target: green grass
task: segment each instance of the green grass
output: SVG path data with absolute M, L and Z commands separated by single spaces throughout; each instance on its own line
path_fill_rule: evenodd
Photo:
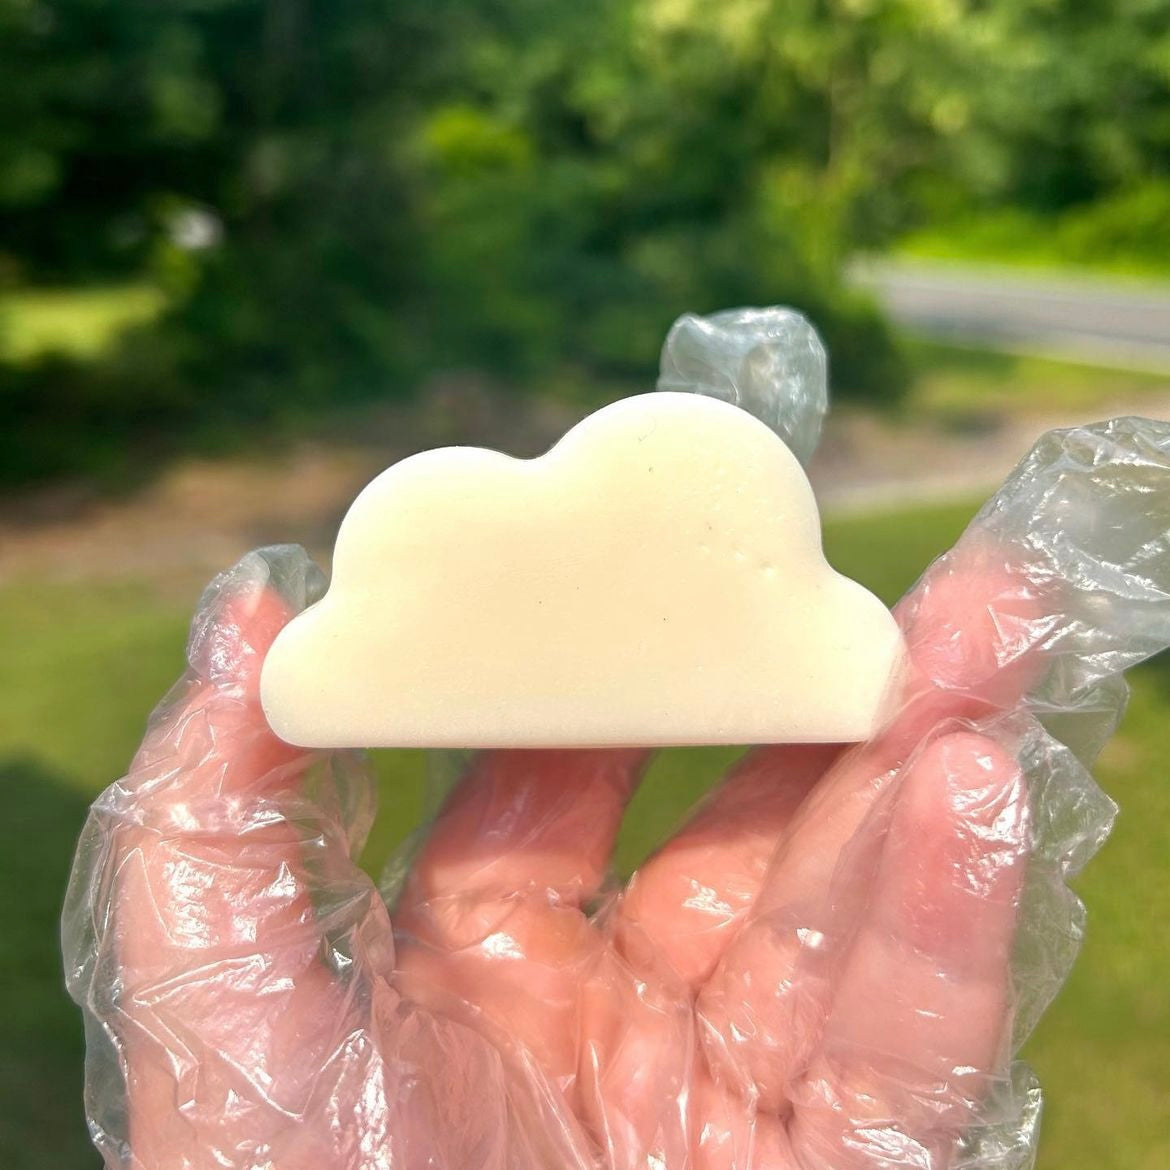
M 906 342 L 915 376 L 911 388 L 898 409 L 904 417 L 932 421 L 954 429 L 976 428 L 1000 417 L 1026 412 L 1059 414 L 1066 411 L 1111 413 L 1117 403 L 1170 393 L 1170 375 L 1109 369 L 975 348 L 963 348 L 915 339 Z
M 0 588 L 0 784 L 7 806 L 0 830 L 0 971 L 12 1010 L 0 1028 L 0 1162 L 9 1170 L 79 1170 L 96 1165 L 79 1118 L 81 1041 L 76 1013 L 61 991 L 55 920 L 74 842 L 88 799 L 122 771 L 139 738 L 149 709 L 181 668 L 187 611 L 196 594 L 181 602 L 136 585 L 29 585 Z M 1090 909 L 1089 941 L 1075 975 L 1027 1049 L 1045 1084 L 1048 1103 L 1040 1163 L 1042 1170 L 1161 1169 L 1170 1164 L 1165 1104 L 1170 1095 L 1170 919 L 1170 787 L 1164 779 L 1170 670 L 1158 662 L 1134 673 L 1135 698 L 1121 734 L 1104 757 L 1101 778 L 1124 808 L 1114 839 L 1078 886 Z M 891 600 L 908 587 L 931 557 L 951 543 L 973 511 L 971 503 L 829 523 L 825 543 L 835 564 Z M 664 753 L 633 804 L 619 845 L 618 865 L 626 870 L 672 828 L 733 753 L 722 749 Z M 378 753 L 383 812 L 364 861 L 374 871 L 417 820 L 423 805 L 424 760 L 420 753 Z
M 1153 248 L 1145 256 L 1134 252 L 1092 257 L 1073 257 L 1051 234 L 1045 235 L 1046 226 L 1038 221 L 1007 216 L 927 229 L 905 236 L 894 245 L 889 254 L 898 259 L 1011 270 L 1026 276 L 1081 279 L 1092 277 L 1138 286 L 1164 283 L 1170 276 L 1170 270 L 1164 258 Z
M 1120 734 L 1106 750 L 1096 772 L 1102 785 L 1122 806 L 1114 836 L 1076 885 L 1090 912 L 1085 948 L 1067 986 L 1025 1050 L 1045 1085 L 1047 1103 L 1040 1170 L 1075 1170 L 1114 1166 L 1134 1170 L 1161 1170 L 1170 1165 L 1170 1129 L 1167 1125 L 1170 1090 L 1170 886 L 1166 865 L 1170 854 L 1170 786 L 1167 782 L 1167 717 L 1170 712 L 1170 663 L 1161 660 L 1133 673 L 1133 699 Z
M 0 360 L 20 362 L 30 360 L 50 351 L 81 359 L 101 356 L 125 328 L 150 321 L 165 307 L 165 298 L 161 291 L 145 283 L 112 286 L 37 290 L 23 290 L 0 299 Z
M 898 240 L 892 253 L 906 258 L 1008 267 L 1043 275 L 1082 277 L 1092 275 L 1140 283 L 1163 282 L 1170 278 L 1166 231 L 1170 221 L 1170 190 L 1163 181 L 1151 181 L 1083 205 L 1067 208 L 1062 212 L 1042 214 L 1015 206 L 973 211 L 965 217 L 920 229 Z

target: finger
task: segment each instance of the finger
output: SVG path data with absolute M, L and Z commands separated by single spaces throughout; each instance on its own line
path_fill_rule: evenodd
M 578 1066 L 578 1036 L 583 990 L 603 952 L 603 940 L 587 918 L 588 901 L 601 888 L 623 813 L 650 756 L 643 750 L 599 751 L 498 751 L 478 756 L 440 814 L 407 879 L 394 916 L 399 942 L 397 985 L 412 1001 L 458 1016 L 473 1012 L 477 1025 L 490 1031 L 505 1050 L 525 1050 L 570 1091 Z
M 832 900 L 837 861 L 898 775 L 901 764 L 929 732 L 949 719 L 973 719 L 1016 701 L 1043 669 L 1043 646 L 1048 630 L 1044 597 L 1024 576 L 985 547 L 962 547 L 935 565 L 897 610 L 909 649 L 908 697 L 898 718 L 876 741 L 852 750 L 838 761 L 799 809 L 771 863 L 747 921 L 724 954 L 698 1000 L 709 1057 L 720 1069 L 720 1074 L 771 1109 L 783 1109 L 788 1087 L 806 1066 L 818 1042 L 828 1004 L 836 931 L 848 934 L 849 926 Z
M 538 890 L 557 903 L 580 906 L 601 888 L 624 811 L 649 760 L 649 752 L 638 749 L 593 751 L 498 751 L 480 754 L 439 815 L 411 871 L 399 907 L 399 920 L 405 928 L 422 906 L 436 907 L 445 901 L 493 900 L 520 891 Z
M 322 800 L 311 804 L 302 790 L 307 768 L 329 765 L 276 739 L 266 725 L 257 698 L 259 668 L 272 637 L 292 613 L 282 595 L 257 580 L 258 564 L 243 563 L 193 630 L 190 674 L 158 713 L 128 776 L 96 804 L 71 893 L 75 992 L 108 1035 L 116 1036 L 125 1075 L 125 1104 L 113 1100 L 107 1069 L 100 1072 L 104 1109 L 128 1112 L 130 1143 L 137 1165 L 207 1167 L 237 1164 L 241 1151 L 279 1145 L 292 1117 L 305 1117 L 330 1050 L 354 1025 L 353 979 L 340 980 L 334 971 L 389 969 L 391 940 L 384 909 L 369 883 L 353 868 L 339 802 L 329 800 L 328 774 L 321 775 Z M 316 906 L 311 891 L 328 884 L 330 901 Z M 302 1149 L 313 1149 L 313 1136 L 304 1125 Z
M 767 1112 L 759 1112 L 747 1106 L 740 1095 L 714 1080 L 701 1062 L 695 1071 L 691 1097 L 691 1145 L 695 1170 L 796 1170 L 799 1166 L 792 1153 L 785 1119 Z
M 909 768 L 900 787 L 869 908 L 840 975 L 820 1048 L 795 1095 L 790 1135 L 802 1165 L 842 1168 L 880 1164 L 942 1167 L 954 1140 L 970 1121 L 1001 1058 L 1009 1015 L 1009 964 L 1028 844 L 1027 789 L 1018 763 L 992 739 L 970 732 L 957 732 L 930 742 Z
M 749 754 L 692 821 L 636 874 L 617 912 L 617 938 L 633 961 L 667 961 L 692 988 L 705 982 L 744 922 L 760 891 L 769 863 L 804 798 L 840 753 L 837 745 L 788 745 L 761 749 Z M 883 736 L 881 750 L 836 782 L 832 798 L 817 805 L 817 817 L 827 814 L 838 830 L 819 843 L 831 860 L 856 820 L 840 820 L 841 804 L 853 803 L 861 816 L 868 802 L 850 801 L 867 771 L 879 774 L 906 752 L 940 719 L 976 716 L 997 705 L 1007 705 L 1032 681 L 1036 667 L 1031 651 L 1044 631 L 1034 590 L 1027 581 L 997 560 L 990 548 L 970 548 L 941 561 L 896 611 L 908 642 L 910 670 L 907 704 L 896 724 Z
M 839 745 L 786 745 L 759 749 L 746 755 L 688 823 L 636 872 L 622 896 L 615 917 L 616 942 L 624 955 L 640 970 L 650 970 L 664 964 L 692 990 L 704 983 L 747 915 L 762 884 L 769 859 L 807 794 L 840 751 Z

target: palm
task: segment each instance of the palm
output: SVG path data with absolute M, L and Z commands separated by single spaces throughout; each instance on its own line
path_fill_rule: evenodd
M 479 757 L 433 827 L 390 917 L 352 860 L 345 809 L 319 758 L 278 743 L 266 728 L 255 696 L 259 662 L 290 610 L 274 590 L 223 589 L 216 627 L 201 630 L 194 678 L 156 723 L 107 812 L 103 923 L 113 923 L 104 976 L 119 989 L 111 1017 L 123 1054 L 124 1132 L 98 1134 L 111 1166 L 308 1168 L 588 1166 L 787 1170 L 942 1166 L 1000 1066 L 1008 1009 L 1008 964 L 1026 845 L 1027 798 L 1011 749 L 971 723 L 1014 703 L 1033 675 L 1029 654 L 1005 651 L 1005 628 L 1026 629 L 1036 603 L 1027 582 L 967 551 L 900 609 L 915 667 L 900 716 L 879 741 L 857 748 L 767 747 L 750 752 L 688 825 L 614 897 L 602 885 L 622 813 L 648 758 L 644 751 L 491 753 Z

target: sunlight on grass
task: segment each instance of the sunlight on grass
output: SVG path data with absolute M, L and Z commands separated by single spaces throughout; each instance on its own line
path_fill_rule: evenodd
M 0 298 L 0 360 L 25 362 L 52 351 L 77 358 L 90 358 L 102 355 L 125 328 L 148 322 L 158 316 L 167 303 L 162 292 L 146 283 L 114 286 L 49 290 L 25 290 Z
M 974 426 L 989 416 L 1028 412 L 1061 414 L 1099 409 L 1105 417 L 1117 402 L 1128 402 L 1147 394 L 1170 394 L 1170 375 L 1118 370 L 972 348 L 962 348 L 915 339 L 907 343 L 916 376 L 900 409 L 909 418 L 928 417 L 957 427 Z
M 0 965 L 22 973 L 17 998 L 36 1005 L 38 1066 L 8 1077 L 21 1107 L 10 1117 L 0 1094 L 0 1130 L 9 1130 L 20 1149 L 36 1149 L 48 1126 L 71 1128 L 81 1151 L 78 1024 L 55 975 L 55 916 L 65 869 L 86 800 L 120 774 L 138 742 L 149 710 L 180 670 L 188 613 L 199 589 L 182 603 L 139 584 L 91 586 L 26 584 L 0 587 L 0 762 L 9 761 L 8 783 L 30 786 L 4 794 L 17 805 L 5 863 L 16 877 L 0 886 L 0 898 L 17 902 L 0 916 L 28 922 L 15 934 L 0 934 Z M 1040 1170 L 1091 1170 L 1114 1165 L 1133 1170 L 1160 1170 L 1170 1162 L 1164 1103 L 1170 1096 L 1170 915 L 1165 859 L 1170 855 L 1170 787 L 1164 779 L 1170 667 L 1156 662 L 1134 673 L 1135 697 L 1122 731 L 1101 762 L 1101 781 L 1123 806 L 1116 835 L 1077 887 L 1089 906 L 1090 937 L 1075 975 L 1027 1048 L 1046 1088 L 1047 1106 Z M 973 502 L 828 522 L 826 548 L 836 567 L 864 581 L 889 602 L 907 588 L 933 556 L 951 544 L 975 509 Z M 663 752 L 630 811 L 619 843 L 617 864 L 626 871 L 671 829 L 735 754 L 732 748 Z M 422 814 L 426 764 L 422 752 L 381 752 L 376 755 L 382 813 L 363 860 L 374 873 Z M 59 1170 L 75 1170 L 95 1164 L 80 1155 Z M 49 894 L 30 903 L 24 891 L 34 884 Z
M 1170 276 L 1165 249 L 1151 245 L 1151 231 L 1138 228 L 1138 224 L 1157 225 L 1166 222 L 1167 191 L 1164 184 L 1156 181 L 1136 189 L 1066 210 L 1063 214 L 1029 212 L 1018 206 L 975 214 L 966 220 L 927 227 L 899 238 L 889 252 L 896 257 L 1017 271 L 1032 275 L 1079 280 L 1095 277 L 1139 285 L 1165 285 Z

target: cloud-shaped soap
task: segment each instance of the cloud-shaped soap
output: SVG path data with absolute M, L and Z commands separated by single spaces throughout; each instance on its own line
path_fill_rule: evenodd
M 880 725 L 902 654 L 901 636 L 889 611 L 862 586 L 834 572 L 824 559 L 815 496 L 796 458 L 768 427 L 734 405 L 688 393 L 652 393 L 619 401 L 587 417 L 544 456 L 526 461 L 479 448 L 445 448 L 410 457 L 381 474 L 358 497 L 340 526 L 329 592 L 280 632 L 263 667 L 262 700 L 270 724 L 281 738 L 304 746 L 598 746 L 859 740 Z

